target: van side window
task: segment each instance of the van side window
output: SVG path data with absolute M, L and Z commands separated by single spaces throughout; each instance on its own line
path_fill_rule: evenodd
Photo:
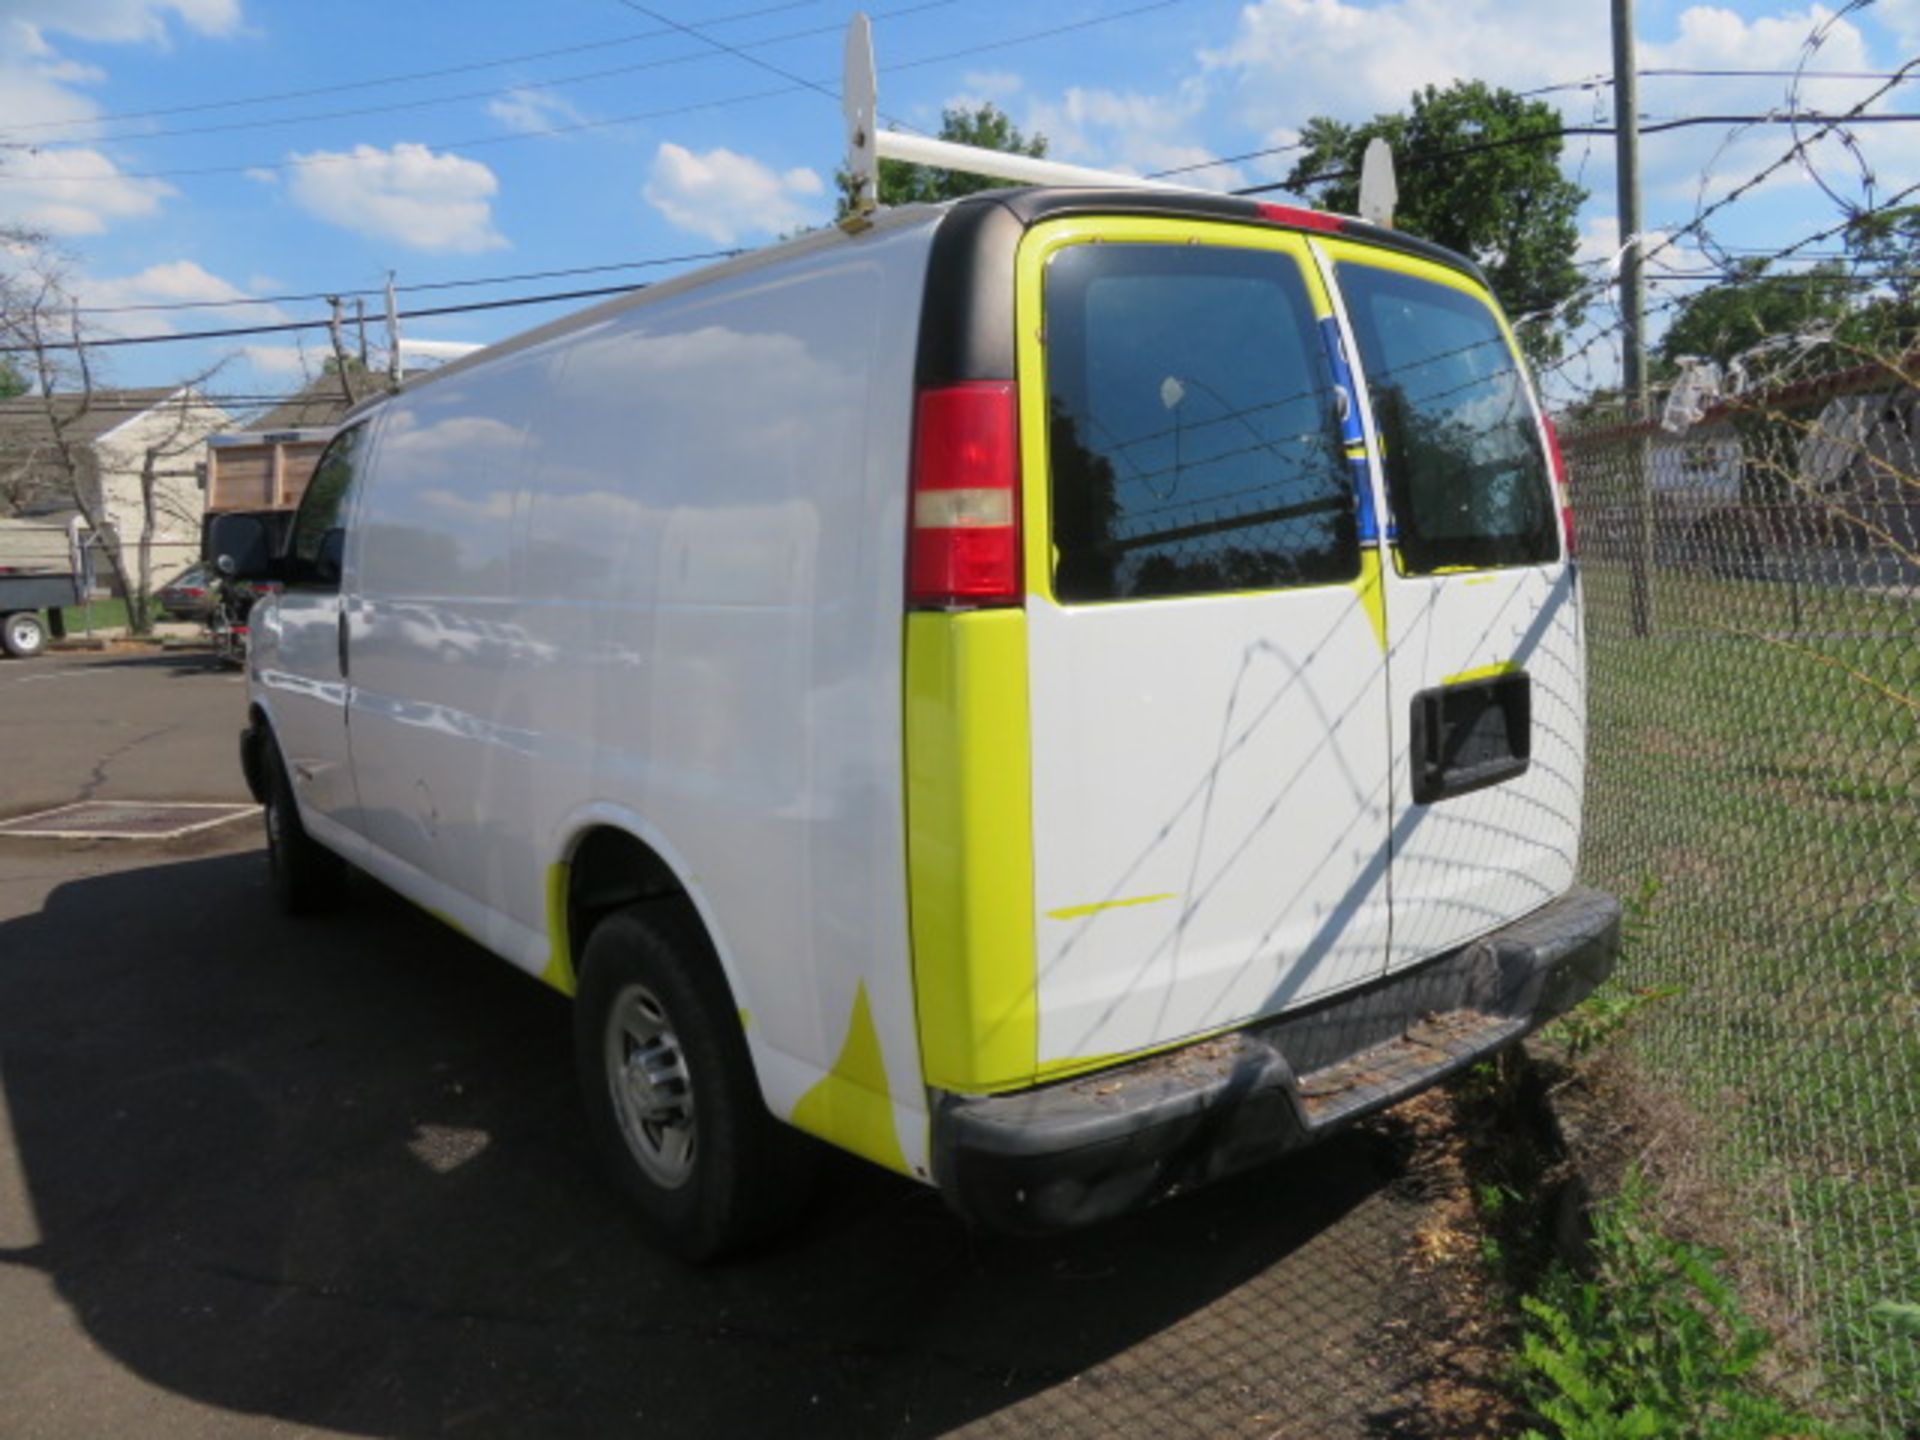
M 314 587 L 338 587 L 344 550 L 344 523 L 367 427 L 362 423 L 337 435 L 328 445 L 317 464 L 297 511 L 289 546 L 290 578 L 294 583 Z
M 1210 245 L 1085 244 L 1061 251 L 1048 263 L 1045 297 L 1055 595 L 1063 601 L 1092 601 L 1309 585 L 1349 580 L 1360 571 L 1355 499 L 1341 439 L 1331 370 L 1301 273 L 1288 255 Z
M 1558 557 L 1558 532 L 1546 463 L 1536 418 L 1509 344 L 1488 304 L 1462 291 L 1382 267 L 1342 262 L 1335 269 L 1355 336 L 1382 449 L 1388 490 L 1403 570 L 1419 575 L 1459 566 L 1478 568 L 1545 563 Z

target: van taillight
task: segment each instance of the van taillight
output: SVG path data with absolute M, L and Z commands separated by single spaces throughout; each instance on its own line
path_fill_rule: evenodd
M 918 397 L 911 485 L 908 584 L 908 603 L 932 607 L 1018 604 L 1021 596 L 1019 459 L 1016 390 L 1012 382 L 969 382 L 922 391 Z
M 1559 504 L 1566 555 L 1571 560 L 1576 553 L 1574 521 L 1566 468 L 1555 425 L 1551 417 L 1543 417 L 1542 421 L 1554 486 Z

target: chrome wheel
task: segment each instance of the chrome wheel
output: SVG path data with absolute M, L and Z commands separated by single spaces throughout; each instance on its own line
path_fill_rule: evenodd
M 665 1190 L 684 1185 L 694 1172 L 696 1135 L 694 1098 L 686 1058 L 663 1005 L 651 990 L 640 984 L 627 984 L 609 1008 L 604 1040 L 605 1077 L 624 1142 L 647 1177 Z

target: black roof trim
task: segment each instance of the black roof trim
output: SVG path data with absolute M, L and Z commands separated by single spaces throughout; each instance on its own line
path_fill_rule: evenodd
M 1015 379 L 1014 300 L 1014 256 L 1025 229 L 1044 220 L 1080 214 L 1135 215 L 1271 224 L 1258 202 L 1244 197 L 1172 190 L 1122 188 L 1032 187 L 983 192 L 955 202 L 939 224 L 933 242 L 924 294 L 915 381 L 921 387 L 975 380 Z M 1435 243 L 1360 220 L 1342 217 L 1338 235 L 1432 260 L 1487 284 L 1475 262 Z

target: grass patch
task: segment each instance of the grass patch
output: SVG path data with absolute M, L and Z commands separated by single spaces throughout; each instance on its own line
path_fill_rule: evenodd
M 1892 1429 L 1920 1426 L 1920 1343 L 1875 1319 L 1878 1305 L 1920 1303 L 1920 1145 L 1915 1144 L 1914 1076 L 1920 1075 L 1920 1018 L 1912 983 L 1920 967 L 1920 898 L 1915 836 L 1920 834 L 1920 607 L 1906 596 L 1657 573 L 1653 635 L 1631 635 L 1627 577 L 1620 567 L 1592 566 L 1588 576 L 1590 759 L 1584 867 L 1590 880 L 1625 896 L 1659 882 L 1621 972 L 1622 994 L 1670 992 L 1624 1040 L 1642 1070 L 1698 1114 L 1704 1164 L 1754 1204 L 1740 1245 L 1808 1310 L 1831 1380 Z

